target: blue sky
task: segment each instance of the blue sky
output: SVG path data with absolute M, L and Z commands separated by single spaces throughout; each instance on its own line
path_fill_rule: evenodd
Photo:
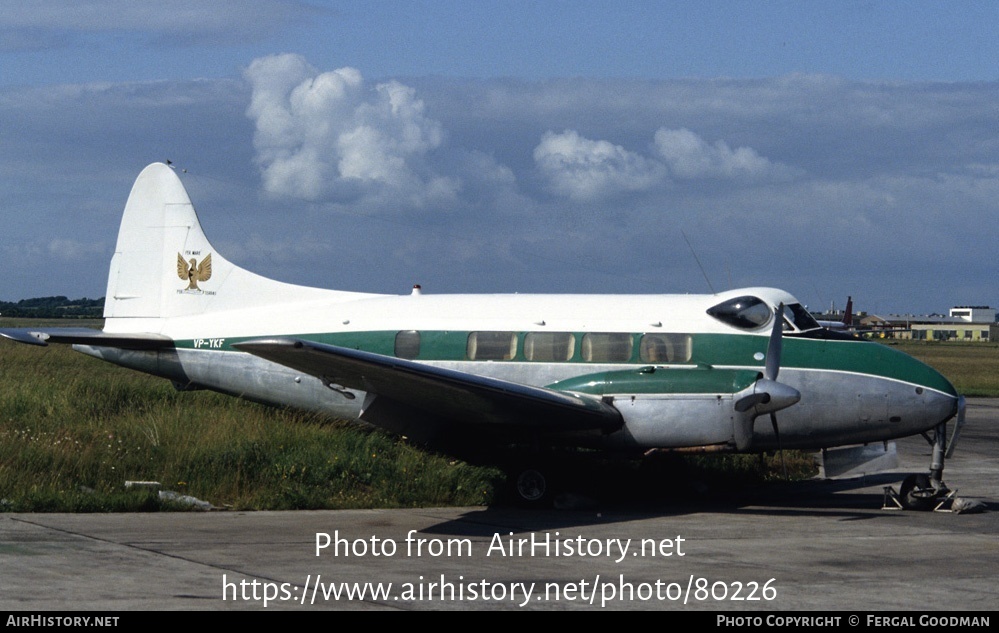
M 0 193 L 2 301 L 53 294 L 101 297 L 122 207 L 134 177 L 148 162 L 171 159 L 179 166 L 213 246 L 240 265 L 293 283 L 404 294 L 414 282 L 433 292 L 697 292 L 749 285 L 783 286 L 812 308 L 842 306 L 851 294 L 859 309 L 877 312 L 943 312 L 957 304 L 999 305 L 996 229 L 999 186 L 999 3 L 933 2 L 396 1 L 172 0 L 166 3 L 7 0 L 0 21 Z

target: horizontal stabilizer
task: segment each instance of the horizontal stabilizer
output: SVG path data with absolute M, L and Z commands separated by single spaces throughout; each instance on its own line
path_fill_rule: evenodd
M 234 344 L 238 349 L 319 378 L 327 384 L 385 397 L 420 411 L 469 424 L 484 423 L 512 425 L 529 425 L 548 432 L 567 432 L 591 430 L 611 431 L 621 427 L 622 421 L 619 410 L 597 397 L 540 388 L 433 366 L 373 353 L 296 339 L 276 338 L 255 340 Z
M 174 343 L 170 338 L 162 335 L 149 333 L 129 334 L 114 334 L 88 328 L 53 328 L 45 330 L 28 328 L 0 328 L 0 336 L 19 342 L 34 345 L 45 346 L 51 343 L 72 345 L 76 344 L 103 347 L 138 350 L 152 350 L 170 346 Z

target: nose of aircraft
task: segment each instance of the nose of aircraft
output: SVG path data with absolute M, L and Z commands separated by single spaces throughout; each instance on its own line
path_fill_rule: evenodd
M 896 383 L 889 395 L 889 411 L 892 422 L 902 424 L 910 434 L 929 430 L 950 419 L 958 413 L 960 396 L 952 383 L 940 372 L 914 357 L 887 346 L 875 344 L 871 349 L 877 356 L 878 373 Z
M 933 391 L 924 392 L 924 403 L 923 407 L 925 411 L 924 417 L 927 428 L 931 428 L 940 423 L 948 421 L 958 413 L 960 398 L 958 395 Z

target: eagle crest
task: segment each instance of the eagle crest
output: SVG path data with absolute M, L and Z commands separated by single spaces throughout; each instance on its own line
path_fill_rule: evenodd
M 199 291 L 198 281 L 208 281 L 212 275 L 212 267 L 211 254 L 209 253 L 199 264 L 195 257 L 186 262 L 181 253 L 178 253 L 177 266 L 177 272 L 180 279 L 188 282 L 187 291 Z

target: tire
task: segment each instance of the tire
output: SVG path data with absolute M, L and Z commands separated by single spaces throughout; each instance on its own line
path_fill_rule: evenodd
M 515 501 L 520 505 L 527 507 L 542 507 L 550 504 L 552 497 L 552 487 L 550 479 L 542 470 L 532 467 L 524 467 L 512 471 L 510 478 L 512 485 L 512 491 Z
M 935 504 L 937 494 L 931 483 L 928 475 L 924 474 L 910 475 L 904 479 L 900 487 L 899 497 L 903 508 L 907 510 L 924 511 L 932 510 Z

